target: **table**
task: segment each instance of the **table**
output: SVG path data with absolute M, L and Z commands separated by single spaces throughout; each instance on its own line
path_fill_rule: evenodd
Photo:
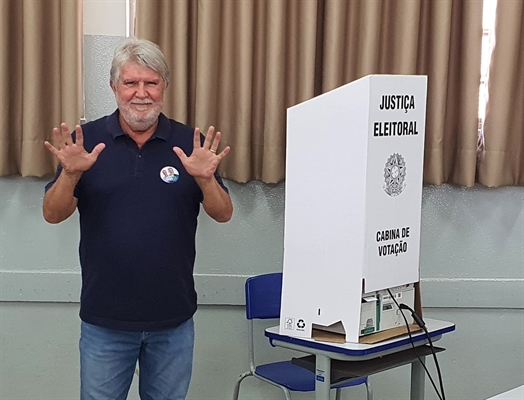
M 329 400 L 329 395 L 331 383 L 332 360 L 344 361 L 351 365 L 359 367 L 357 363 L 368 360 L 371 365 L 380 363 L 384 356 L 391 355 L 405 354 L 412 347 L 408 334 L 374 344 L 347 343 L 343 344 L 317 341 L 313 339 L 292 337 L 279 334 L 279 326 L 266 329 L 265 334 L 269 339 L 272 345 L 308 353 L 315 356 L 315 365 L 314 369 L 316 377 L 315 394 L 316 400 Z M 368 368 L 367 372 L 376 373 L 402 365 L 411 363 L 411 400 L 424 400 L 425 372 L 423 367 L 414 355 L 408 362 L 405 358 L 404 363 L 392 363 L 388 365 L 379 367 L 375 370 Z M 425 319 L 426 327 L 432 342 L 436 342 L 445 334 L 455 330 L 455 325 L 451 322 L 429 319 Z M 423 331 L 412 333 L 414 345 L 417 347 L 426 345 L 428 341 Z M 420 356 L 424 362 L 427 350 Z

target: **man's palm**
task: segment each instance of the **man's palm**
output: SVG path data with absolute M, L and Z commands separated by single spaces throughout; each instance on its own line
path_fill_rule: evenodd
M 91 168 L 96 161 L 99 155 L 106 146 L 102 143 L 97 144 L 92 152 L 88 153 L 85 149 L 83 143 L 83 136 L 82 129 L 78 124 L 75 128 L 76 140 L 74 144 L 68 128 L 66 124 L 62 122 L 61 127 L 61 134 L 58 128 L 53 128 L 53 134 L 56 143 L 56 147 L 46 141 L 45 144 L 49 151 L 56 156 L 63 168 L 68 173 L 79 173 L 84 172 Z

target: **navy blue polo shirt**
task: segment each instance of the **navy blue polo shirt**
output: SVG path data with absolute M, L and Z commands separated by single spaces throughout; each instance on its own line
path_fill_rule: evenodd
M 84 322 L 112 329 L 132 331 L 152 331 L 173 328 L 192 317 L 198 307 L 193 277 L 197 220 L 203 195 L 194 178 L 187 173 L 172 148 L 177 145 L 188 155 L 192 153 L 194 132 L 192 128 L 160 115 L 158 129 L 140 150 L 135 142 L 123 132 L 119 123 L 118 110 L 111 115 L 83 125 L 84 145 L 88 153 L 99 143 L 107 144 L 95 164 L 83 174 L 75 189 L 80 219 L 80 242 L 79 249 L 82 274 L 82 284 L 80 317 Z M 46 186 L 47 191 L 56 180 L 62 170 L 59 166 L 55 179 Z M 216 179 L 227 192 L 217 172 Z M 172 175 L 166 179 L 166 171 Z

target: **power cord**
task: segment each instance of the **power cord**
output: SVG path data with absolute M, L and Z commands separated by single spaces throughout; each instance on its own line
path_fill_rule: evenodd
M 431 348 L 432 354 L 436 367 L 438 375 L 441 393 L 444 400 L 445 399 L 443 381 L 440 368 L 434 348 L 433 343 L 426 328 L 425 323 L 415 311 L 410 307 L 402 303 L 399 306 L 400 309 L 405 309 L 410 311 L 413 318 L 416 322 L 419 327 L 423 329 L 425 333 Z
M 401 310 L 401 314 L 405 322 L 411 344 L 414 352 L 425 371 L 437 395 L 440 400 L 445 400 L 442 379 L 439 366 L 437 361 L 436 356 L 431 339 L 430 340 L 429 334 L 425 326 L 425 322 L 418 316 L 418 314 L 408 306 L 403 303 L 399 305 L 389 288 L 387 291 L 396 305 L 400 310 L 406 309 L 412 312 L 412 316 L 415 321 L 420 328 L 423 329 L 429 342 L 435 361 L 440 382 L 441 393 L 438 389 L 429 371 L 419 355 L 416 350 L 410 328 L 407 319 Z

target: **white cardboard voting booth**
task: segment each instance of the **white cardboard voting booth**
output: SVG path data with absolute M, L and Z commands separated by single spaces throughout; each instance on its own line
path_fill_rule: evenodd
M 280 334 L 299 337 L 312 337 L 312 328 L 343 330 L 347 342 L 359 342 L 359 329 L 362 294 L 419 281 L 419 251 L 427 76 L 370 75 L 292 107 L 287 111 L 287 150 L 283 282 L 280 327 Z

